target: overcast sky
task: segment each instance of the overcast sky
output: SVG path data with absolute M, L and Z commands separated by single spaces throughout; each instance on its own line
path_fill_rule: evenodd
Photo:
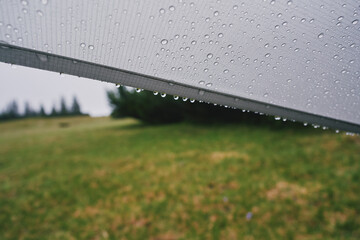
M 92 116 L 102 116 L 109 115 L 111 110 L 106 97 L 106 90 L 116 90 L 115 84 L 106 83 L 90 79 L 77 77 L 63 74 L 25 67 L 19 66 L 11 66 L 10 64 L 0 63 L 0 111 L 2 111 L 11 100 L 15 100 L 19 103 L 20 110 L 23 110 L 24 102 L 27 100 L 34 109 L 38 109 L 41 103 L 45 106 L 45 110 L 49 112 L 55 103 L 58 108 L 62 95 L 66 100 L 67 103 L 70 107 L 73 96 L 77 97 L 83 112 L 88 113 Z

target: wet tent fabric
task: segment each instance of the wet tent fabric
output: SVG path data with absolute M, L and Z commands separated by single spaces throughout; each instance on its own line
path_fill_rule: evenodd
M 71 0 L 0 0 L 0 61 L 131 86 L 257 112 L 352 132 L 360 133 L 360 3 L 356 0 L 261 0 L 255 1 L 215 0 L 178 0 L 174 1 L 156 0 L 111 0 L 105 1 Z

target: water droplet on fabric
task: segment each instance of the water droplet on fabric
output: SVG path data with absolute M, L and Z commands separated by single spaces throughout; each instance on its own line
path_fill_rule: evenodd
M 37 53 L 36 55 L 38 59 L 42 62 L 47 62 L 48 60 L 48 59 L 47 55 Z
M 38 10 L 36 11 L 37 15 L 42 17 L 44 15 L 42 11 L 40 10 Z

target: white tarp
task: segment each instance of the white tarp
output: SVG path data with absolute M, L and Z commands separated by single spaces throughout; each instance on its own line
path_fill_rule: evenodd
M 113 0 L 101 1 L 79 0 L 75 1 L 65 0 L 0 0 L 0 61 L 55 71 L 152 90 L 265 113 L 360 133 L 360 4 L 358 0 L 248 0 L 244 1 L 226 0 L 171 1 L 157 0 Z

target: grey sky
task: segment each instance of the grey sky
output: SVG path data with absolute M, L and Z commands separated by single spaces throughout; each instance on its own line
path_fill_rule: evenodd
M 46 111 L 50 111 L 53 105 L 59 106 L 60 97 L 64 96 L 68 105 L 70 106 L 73 96 L 77 97 L 80 103 L 83 112 L 89 113 L 92 116 L 101 116 L 108 115 L 111 110 L 106 97 L 106 90 L 112 90 L 116 89 L 114 84 L 107 83 L 94 80 L 56 73 L 20 66 L 13 66 L 4 63 L 0 63 L 0 111 L 2 111 L 11 100 L 17 100 L 22 111 L 25 100 L 28 101 L 34 109 L 38 109 L 41 103 L 45 106 Z

